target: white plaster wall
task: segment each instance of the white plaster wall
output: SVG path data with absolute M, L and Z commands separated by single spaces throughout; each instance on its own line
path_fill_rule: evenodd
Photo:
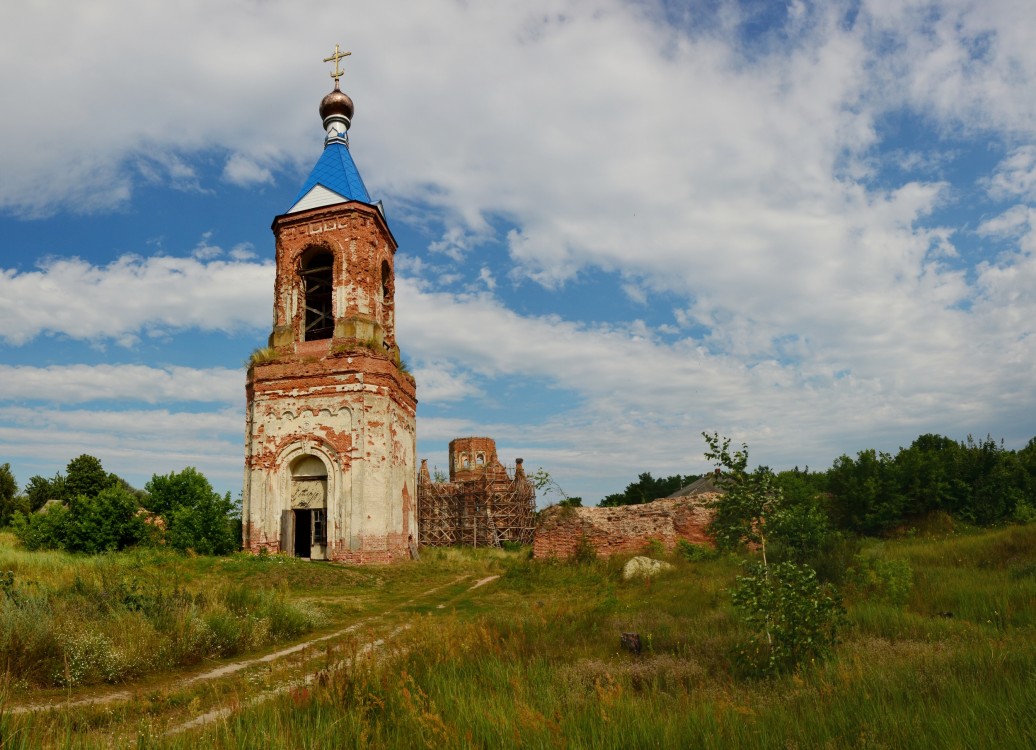
M 318 456 L 327 466 L 328 488 L 328 545 L 332 555 L 337 550 L 358 551 L 362 549 L 377 551 L 389 543 L 406 544 L 407 533 L 416 536 L 416 435 L 414 417 L 386 396 L 356 382 L 338 387 L 335 394 L 310 395 L 304 392 L 262 394 L 252 402 L 246 425 L 246 455 L 262 457 L 261 465 L 246 470 L 242 512 L 250 535 L 245 541 L 253 550 L 260 546 L 280 550 L 281 513 L 290 507 L 292 461 L 306 454 Z

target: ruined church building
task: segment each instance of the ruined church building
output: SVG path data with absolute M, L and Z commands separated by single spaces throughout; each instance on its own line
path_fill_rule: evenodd
M 397 246 L 379 203 L 372 201 L 350 154 L 348 133 L 354 110 L 353 100 L 339 88 L 341 53 L 337 47 L 327 62 L 334 61 L 334 90 L 322 99 L 319 110 L 326 135 L 322 154 L 288 210 L 273 220 L 276 254 L 273 324 L 268 347 L 253 355 L 246 382 L 246 455 L 242 508 L 244 549 L 283 552 L 306 558 L 360 563 L 389 562 L 408 557 L 416 540 L 416 383 L 400 364 L 394 321 L 394 257 Z
M 324 150 L 290 207 L 273 221 L 276 261 L 272 331 L 268 346 L 252 355 L 246 382 L 245 474 L 242 504 L 243 548 L 252 552 L 279 552 L 309 559 L 381 564 L 415 556 L 419 545 L 532 543 L 536 493 L 517 459 L 515 470 L 506 469 L 498 460 L 491 438 L 460 438 L 450 444 L 450 481 L 434 482 L 425 466 L 419 477 L 416 468 L 416 383 L 402 365 L 395 335 L 394 258 L 397 246 L 379 203 L 371 200 L 350 153 L 348 134 L 354 110 L 352 99 L 339 89 L 341 52 L 337 46 L 326 62 L 334 62 L 334 90 L 321 100 L 319 111 L 325 133 Z

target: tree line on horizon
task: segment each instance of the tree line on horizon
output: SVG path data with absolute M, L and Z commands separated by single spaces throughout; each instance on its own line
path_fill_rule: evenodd
M 116 474 L 107 472 L 98 458 L 84 454 L 68 462 L 65 473 L 59 472 L 51 479 L 37 475 L 31 477 L 21 494 L 8 462 L 0 466 L 0 527 L 10 527 L 28 550 L 54 549 L 91 554 L 120 550 L 137 545 L 165 545 L 181 551 L 191 550 L 199 554 L 224 555 L 240 548 L 240 514 L 229 493 L 220 496 L 202 473 L 191 467 L 165 475 L 154 474 L 143 490 L 135 488 Z
M 984 526 L 1036 520 L 1036 436 L 1020 450 L 1009 450 L 990 436 L 976 441 L 970 434 L 963 442 L 931 433 L 922 435 L 894 455 L 872 449 L 860 450 L 855 458 L 843 454 L 825 471 L 796 468 L 775 473 L 763 466 L 755 469 L 772 475 L 774 483 L 791 504 L 809 508 L 811 513 L 823 514 L 830 529 L 864 535 L 879 535 L 938 511 L 964 522 Z M 100 460 L 85 453 L 69 462 L 65 472 L 48 479 L 38 475 L 30 478 L 21 494 L 9 464 L 0 464 L 0 528 L 9 526 L 29 549 L 54 548 L 90 553 L 121 549 L 138 544 L 162 544 L 203 554 L 226 554 L 239 548 L 241 515 L 231 496 L 215 492 L 205 476 L 192 467 L 165 475 L 154 475 L 142 491 L 104 469 Z M 640 504 L 664 498 L 705 475 L 689 474 L 656 478 L 644 471 L 620 493 L 610 494 L 600 501 L 599 507 Z M 565 498 L 561 504 L 580 505 L 581 498 Z
M 842 454 L 827 470 L 794 469 L 773 473 L 774 481 L 791 502 L 818 502 L 835 529 L 866 535 L 880 535 L 900 525 L 940 510 L 963 522 L 984 526 L 1036 520 L 1036 436 L 1020 450 L 1009 450 L 990 436 L 978 441 L 969 435 L 963 442 L 932 433 L 920 435 L 908 448 L 901 448 L 894 454 L 868 449 L 859 451 L 855 458 Z M 676 474 L 658 479 L 644 471 L 620 493 L 609 494 L 597 504 L 601 507 L 640 504 L 663 498 L 705 476 Z

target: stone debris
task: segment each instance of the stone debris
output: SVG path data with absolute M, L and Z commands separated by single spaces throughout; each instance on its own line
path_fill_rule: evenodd
M 620 642 L 621 646 L 632 653 L 640 654 L 642 650 L 642 645 L 639 633 L 625 632 L 620 634 Z
M 671 563 L 642 556 L 638 556 L 629 560 L 623 568 L 623 580 L 629 580 L 635 578 L 643 578 L 650 577 L 675 568 Z

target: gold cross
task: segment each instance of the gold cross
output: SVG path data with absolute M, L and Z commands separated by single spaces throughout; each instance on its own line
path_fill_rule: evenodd
M 339 79 L 345 72 L 339 69 L 339 61 L 345 57 L 351 55 L 351 52 L 341 52 L 338 44 L 336 42 L 334 52 L 331 56 L 324 58 L 323 62 L 329 62 L 334 61 L 335 65 L 334 71 L 330 72 L 330 76 L 335 80 L 336 88 L 339 82 Z

